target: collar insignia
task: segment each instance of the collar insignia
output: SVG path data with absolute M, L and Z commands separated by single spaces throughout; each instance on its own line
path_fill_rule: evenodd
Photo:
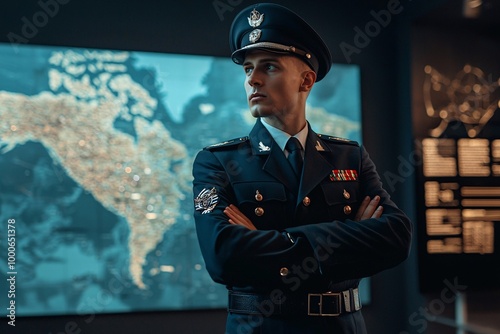
M 253 9 L 253 10 L 248 18 L 248 22 L 250 26 L 255 28 L 256 27 L 260 26 L 263 21 L 264 17 L 264 14 L 259 13 L 256 9 Z
M 259 142 L 259 151 L 261 152 L 265 152 L 270 151 L 270 147 L 265 145 L 261 142 Z
M 316 150 L 319 151 L 325 151 L 320 142 L 318 140 L 315 146 Z

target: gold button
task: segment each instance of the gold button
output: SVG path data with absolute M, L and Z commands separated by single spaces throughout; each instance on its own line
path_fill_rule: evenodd
M 350 199 L 350 193 L 344 189 L 343 194 L 344 198 L 346 199 Z
M 346 215 L 349 215 L 350 214 L 352 210 L 350 206 L 349 205 L 345 205 L 343 210 Z
M 289 273 L 289 269 L 285 267 L 284 267 L 280 269 L 280 275 L 283 276 L 283 277 L 288 275 Z
M 262 201 L 263 199 L 262 193 L 261 195 L 259 191 L 260 190 L 257 190 L 255 196 L 255 200 L 258 201 Z
M 262 216 L 264 213 L 264 209 L 260 207 L 257 207 L 255 210 L 255 214 L 258 216 Z
M 306 196 L 306 198 L 305 196 L 302 202 L 304 206 L 309 206 L 311 201 L 310 202 L 310 198 Z

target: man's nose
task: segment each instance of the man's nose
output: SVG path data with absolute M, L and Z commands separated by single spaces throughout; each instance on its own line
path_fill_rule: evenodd
M 262 83 L 262 81 L 259 75 L 256 71 L 252 71 L 250 75 L 248 76 L 247 81 L 249 85 L 253 87 L 254 86 L 260 86 Z

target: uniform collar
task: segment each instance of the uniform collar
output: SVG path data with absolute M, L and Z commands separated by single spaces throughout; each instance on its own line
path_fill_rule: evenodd
M 262 124 L 269 132 L 282 151 L 285 151 L 285 146 L 287 142 L 291 136 L 287 133 L 277 128 L 270 125 L 264 120 L 260 119 Z M 305 146 L 308 134 L 309 127 L 307 123 L 302 130 L 293 136 L 299 140 L 304 150 L 306 146 Z

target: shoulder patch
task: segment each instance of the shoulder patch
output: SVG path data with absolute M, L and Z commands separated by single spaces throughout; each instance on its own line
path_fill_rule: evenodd
M 241 137 L 232 139 L 207 146 L 203 149 L 208 150 L 212 150 L 218 148 L 227 147 L 239 144 L 248 140 L 250 138 L 247 136 L 245 137 Z
M 324 140 L 334 142 L 359 146 L 359 143 L 355 141 L 344 138 L 331 136 L 322 134 L 318 134 L 319 137 Z

